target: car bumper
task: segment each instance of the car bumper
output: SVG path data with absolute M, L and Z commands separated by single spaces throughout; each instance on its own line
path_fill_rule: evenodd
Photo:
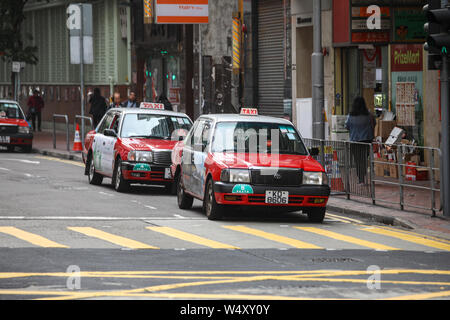
M 325 207 L 327 203 L 330 192 L 330 187 L 327 185 L 304 185 L 296 187 L 283 187 L 259 186 L 249 185 L 253 188 L 253 193 L 233 193 L 233 189 L 236 184 L 232 183 L 215 182 L 214 187 L 216 202 L 222 204 L 252 206 L 270 206 L 293 207 Z M 289 191 L 289 199 L 287 204 L 273 204 L 265 202 L 265 195 L 267 190 L 274 191 Z
M 5 146 L 19 146 L 32 145 L 33 134 L 31 133 L 27 134 L 23 133 L 17 133 L 1 134 L 0 132 L 0 136 L 5 137 L 9 137 L 9 142 L 5 142 L 4 138 L 0 138 L 0 145 Z
M 172 183 L 173 181 L 172 175 L 170 174 L 170 178 L 165 177 L 165 172 L 167 171 L 170 173 L 170 166 L 166 166 L 154 165 L 149 164 L 147 170 L 140 170 L 135 168 L 137 163 L 129 162 L 121 162 L 122 170 L 122 174 L 123 178 L 131 183 L 152 184 L 157 184 L 166 185 Z

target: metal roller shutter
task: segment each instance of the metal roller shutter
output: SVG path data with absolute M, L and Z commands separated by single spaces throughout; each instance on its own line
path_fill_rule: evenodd
M 258 65 L 258 99 L 259 113 L 272 116 L 283 116 L 283 111 L 284 85 L 285 85 L 284 72 L 284 26 L 283 3 L 281 0 L 260 0 L 258 3 Z

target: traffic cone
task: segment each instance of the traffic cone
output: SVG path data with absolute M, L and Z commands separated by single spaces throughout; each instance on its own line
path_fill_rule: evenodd
M 78 123 L 77 122 L 76 129 L 74 139 L 73 151 L 82 151 L 82 143 L 81 143 L 79 127 Z
M 331 189 L 334 191 L 344 191 L 344 186 L 342 178 L 340 173 L 338 161 L 337 153 L 334 149 L 333 153 L 332 166 Z

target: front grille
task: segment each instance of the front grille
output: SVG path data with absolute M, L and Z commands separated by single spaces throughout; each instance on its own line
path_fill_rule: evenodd
M 5 134 L 17 133 L 18 131 L 18 127 L 15 125 L 7 126 L 3 125 L 0 125 L 0 135 Z
M 170 151 L 164 150 L 166 151 L 154 151 L 153 154 L 153 162 L 154 164 L 170 166 L 172 162 L 171 159 L 171 151 L 169 150 Z
M 253 185 L 276 186 L 297 186 L 301 185 L 302 181 L 302 170 L 294 168 L 281 168 L 275 171 L 270 168 L 271 172 L 261 172 L 261 169 L 251 169 L 251 182 Z

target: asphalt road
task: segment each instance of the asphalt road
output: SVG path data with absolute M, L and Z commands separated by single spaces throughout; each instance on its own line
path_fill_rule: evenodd
M 167 195 L 161 187 L 134 186 L 128 194 L 116 193 L 106 178 L 101 186 L 89 186 L 82 163 L 32 154 L 0 152 L 0 299 L 296 299 L 414 299 L 448 299 L 450 295 L 450 241 L 390 226 L 381 225 L 353 217 L 346 217 L 328 212 L 323 224 L 309 223 L 301 213 L 269 213 L 259 209 L 251 212 L 232 209 L 223 221 L 208 221 L 201 211 L 201 203 L 195 200 L 193 210 L 178 210 L 175 196 Z

